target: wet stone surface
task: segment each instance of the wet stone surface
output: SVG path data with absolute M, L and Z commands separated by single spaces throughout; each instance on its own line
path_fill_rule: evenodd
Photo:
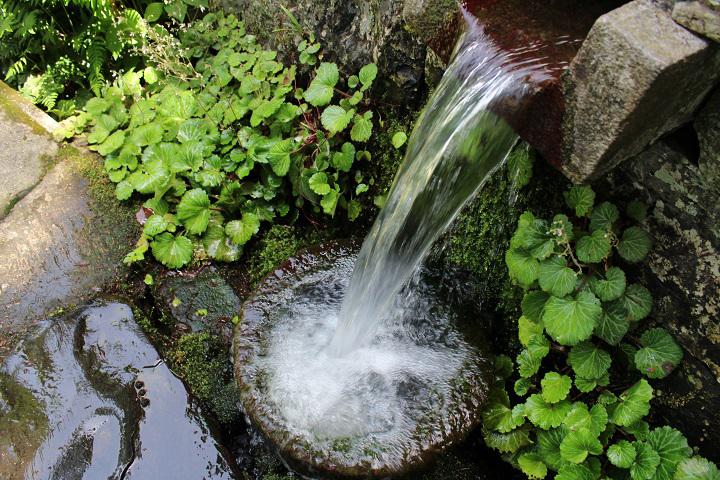
M 27 478 L 60 480 L 90 479 L 160 479 L 234 479 L 233 469 L 223 449 L 214 439 L 213 434 L 200 409 L 188 395 L 181 381 L 174 376 L 136 325 L 130 307 L 121 303 L 99 302 L 65 317 L 49 319 L 38 325 L 35 335 L 27 339 L 5 360 L 0 369 L 0 478 L 10 480 Z

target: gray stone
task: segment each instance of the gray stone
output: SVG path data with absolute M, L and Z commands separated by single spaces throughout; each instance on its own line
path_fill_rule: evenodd
M 387 99 L 393 101 L 417 100 L 422 88 L 426 47 L 404 28 L 402 17 L 403 0 L 353 0 L 349 1 L 335 0 L 324 1 L 310 0 L 221 0 L 220 4 L 228 11 L 237 12 L 245 21 L 248 28 L 271 46 L 279 46 L 289 52 L 296 51 L 293 35 L 279 35 L 275 32 L 279 25 L 285 25 L 287 33 L 292 30 L 279 5 L 284 5 L 292 12 L 307 31 L 314 32 L 318 40 L 323 46 L 326 59 L 339 63 L 345 72 L 357 72 L 364 64 L 375 62 L 384 74 L 375 87 Z
M 241 302 L 237 295 L 215 267 L 209 267 L 193 275 L 178 275 L 168 274 L 157 279 L 157 286 L 155 290 L 156 298 L 163 310 L 171 316 L 175 321 L 185 325 L 194 332 L 208 332 L 218 336 L 229 346 L 233 326 L 232 319 L 241 312 Z
M 30 191 L 41 179 L 47 169 L 47 163 L 57 153 L 57 146 L 44 127 L 51 127 L 50 123 L 42 124 L 26 113 L 27 103 L 32 107 L 28 100 L 2 82 L 0 82 L 0 133 L 0 192 L 0 219 L 6 216 L 14 204 Z
M 720 91 L 717 91 L 708 101 L 698 115 L 693 124 L 698 136 L 700 151 L 700 155 L 698 161 L 702 180 L 708 189 L 714 192 L 715 194 L 720 195 Z
M 716 414 L 720 401 L 720 268 L 720 197 L 705 188 L 701 171 L 686 158 L 663 143 L 659 143 L 617 168 L 611 176 L 614 197 L 646 201 L 650 208 L 645 226 L 655 241 L 647 261 L 638 266 L 641 282 L 653 293 L 654 303 L 653 311 L 643 327 L 655 324 L 668 328 L 685 350 L 683 365 L 663 381 L 653 384 L 657 388 L 654 411 L 669 424 L 681 430 L 689 439 L 691 445 L 699 447 L 701 454 L 715 461 L 720 461 L 720 417 Z
M 140 331 L 128 305 L 101 301 L 69 316 L 46 320 L 29 339 L 0 366 L 0 404 L 3 409 L 0 419 L 0 477 L 9 480 L 29 478 L 55 480 L 151 478 L 234 479 L 233 465 L 214 438 L 199 408 L 187 394 L 181 381 L 172 374 Z
M 49 161 L 53 165 L 36 186 L 15 204 L 7 216 L 0 221 L 0 349 L 0 360 L 34 321 L 63 306 L 77 303 L 94 294 L 121 272 L 122 260 L 136 234 L 136 224 L 128 208 L 118 206 L 112 187 L 107 184 L 99 157 L 69 145 L 62 145 Z M 6 115 L 14 115 L 24 103 L 8 96 L 0 104 L 0 112 Z M 22 141 L 14 148 L 33 150 L 32 142 L 46 138 L 39 133 Z M 35 118 L 46 115 L 33 106 Z M 24 118 L 30 128 L 39 128 L 33 121 Z M 15 134 L 2 129 L 0 138 Z
M 601 176 L 620 162 L 637 154 L 662 135 L 687 122 L 720 76 L 720 51 L 717 46 L 683 28 L 672 20 L 669 10 L 651 0 L 635 0 L 600 17 L 595 23 L 565 77 L 566 115 L 563 124 L 563 170 L 572 181 L 581 182 Z
M 675 21 L 687 28 L 707 37 L 717 42 L 720 42 L 720 3 L 715 0 L 696 0 L 682 1 L 676 2 L 673 8 L 672 17 Z

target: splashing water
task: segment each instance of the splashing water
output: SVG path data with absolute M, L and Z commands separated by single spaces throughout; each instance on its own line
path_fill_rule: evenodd
M 537 58 L 518 61 L 528 51 L 499 52 L 472 18 L 465 12 L 468 29 L 456 48 L 453 59 L 411 135 L 405 158 L 391 188 L 385 205 L 364 242 L 353 271 L 351 282 L 343 303 L 338 327 L 330 346 L 330 353 L 340 356 L 371 341 L 382 321 L 387 317 L 394 298 L 426 257 L 433 244 L 447 228 L 467 201 L 474 196 L 490 176 L 504 161 L 518 137 L 507 123 L 490 110 L 497 106 L 511 107 L 521 99 L 526 86 L 522 79 L 543 66 Z

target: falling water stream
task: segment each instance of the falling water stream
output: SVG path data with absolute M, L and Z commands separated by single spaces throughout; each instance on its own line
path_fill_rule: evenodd
M 351 281 L 342 306 L 338 327 L 330 347 L 333 354 L 342 355 L 371 341 L 380 323 L 386 319 L 394 298 L 427 256 L 433 244 L 448 227 L 465 204 L 479 191 L 490 176 L 504 161 L 518 137 L 507 123 L 492 111 L 502 103 L 518 103 L 528 85 L 522 79 L 544 66 L 537 57 L 518 61 L 528 51 L 500 52 L 488 39 L 472 17 L 465 13 L 468 28 L 456 48 L 454 57 L 410 137 L 406 155 L 388 195 L 386 203 L 365 240 L 354 268 Z
M 244 309 L 244 319 L 235 337 L 236 375 L 244 393 L 244 403 L 255 423 L 290 456 L 310 464 L 370 468 L 380 473 L 423 458 L 426 451 L 434 451 L 476 424 L 479 404 L 486 392 L 487 353 L 459 327 L 463 316 L 421 266 L 431 247 L 465 205 L 504 161 L 518 137 L 496 111 L 514 111 L 528 89 L 528 78 L 545 66 L 531 48 L 500 52 L 470 16 L 467 29 L 456 47 L 452 61 L 412 133 L 405 158 L 379 216 L 360 250 L 297 258 L 289 270 L 268 279 Z

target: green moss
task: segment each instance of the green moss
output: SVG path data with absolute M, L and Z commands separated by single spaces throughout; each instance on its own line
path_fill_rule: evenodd
M 253 250 L 249 254 L 247 261 L 251 285 L 255 285 L 280 264 L 291 256 L 299 249 L 307 244 L 299 228 L 279 225 L 273 225 L 262 237 Z
M 232 376 L 232 368 L 225 347 L 218 338 L 207 333 L 193 333 L 182 336 L 176 345 L 170 359 L 176 372 L 188 385 L 194 395 L 208 406 L 220 422 L 226 425 L 230 425 L 240 420 L 240 411 L 238 407 L 239 392 Z
M 452 230 L 446 237 L 445 259 L 450 263 L 470 270 L 482 280 L 484 304 L 495 310 L 501 318 L 515 318 L 519 311 L 519 304 L 523 294 L 510 283 L 504 261 L 504 255 L 520 214 L 527 209 L 537 214 L 547 216 L 555 209 L 559 209 L 563 202 L 561 192 L 565 190 L 568 181 L 540 159 L 533 162 L 533 175 L 528 184 L 520 189 L 516 188 L 508 168 L 504 166 L 494 174 L 477 196 L 463 211 L 456 221 Z M 511 155 L 525 155 L 527 146 L 520 144 Z

